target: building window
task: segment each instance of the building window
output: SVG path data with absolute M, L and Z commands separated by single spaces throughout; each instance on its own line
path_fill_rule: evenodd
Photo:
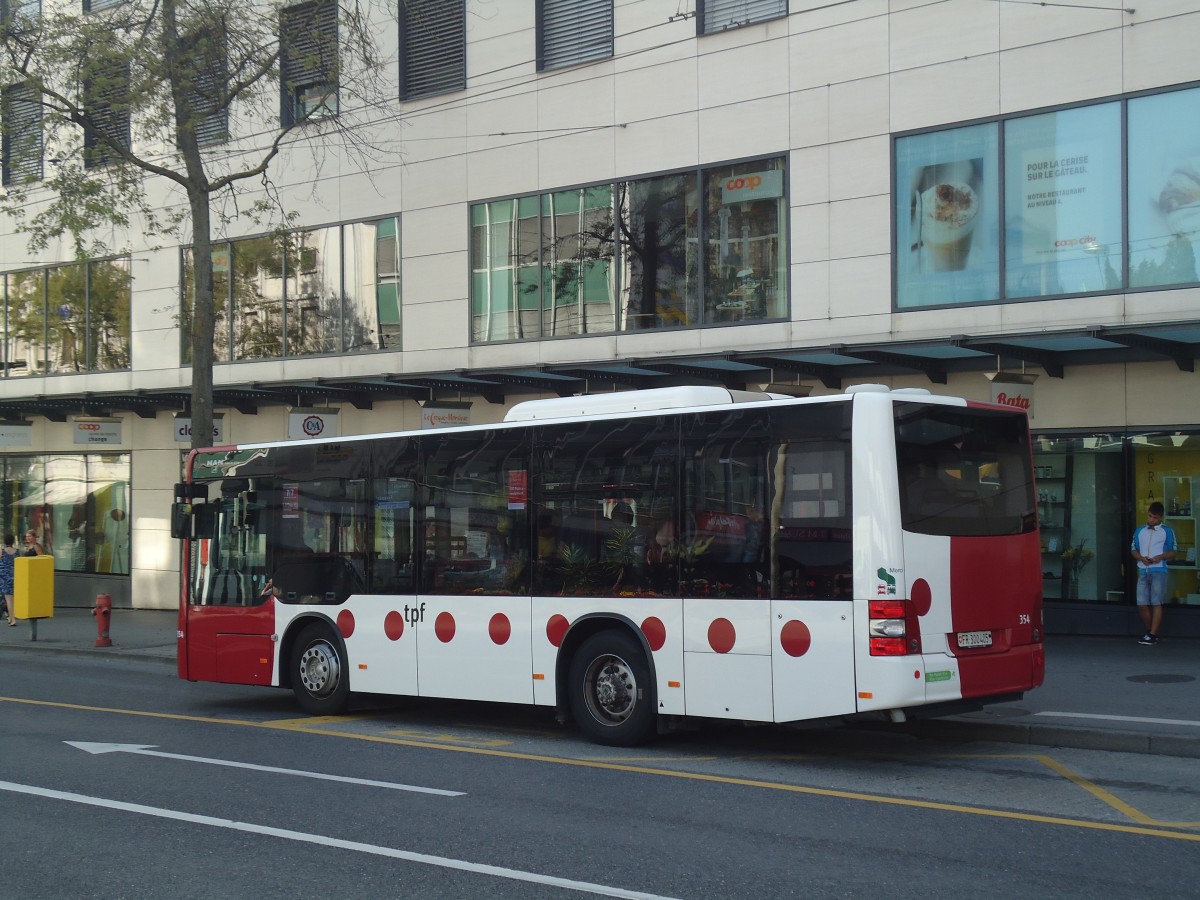
M 698 0 L 698 34 L 709 34 L 782 17 L 788 14 L 788 0 Z
M 1008 120 L 1005 124 L 1005 190 L 1006 232 L 1005 277 L 1007 297 L 1012 298 L 1121 290 L 1123 268 L 1121 208 L 1121 110 L 1118 102 Z
M 222 362 L 398 348 L 400 336 L 398 220 L 393 218 L 213 244 L 215 361 Z M 183 255 L 183 312 L 181 326 L 183 364 L 191 365 L 190 326 L 194 301 L 193 257 L 190 248 Z
M 337 114 L 339 66 L 338 52 L 337 3 L 327 0 L 286 7 L 281 11 L 280 29 L 281 41 L 281 120 L 285 127 Z
M 3 24 L 6 31 L 13 36 L 18 36 L 28 29 L 28 20 L 38 19 L 41 14 L 41 0 L 0 0 L 0 20 Z
M 223 23 L 204 22 L 202 27 L 185 39 L 185 50 L 191 62 L 190 70 L 192 79 L 187 91 L 192 113 L 191 126 L 201 147 L 223 143 L 229 139 L 228 118 L 228 39 Z
M 465 89 L 466 84 L 466 8 L 464 0 L 407 0 L 399 5 L 401 99 L 408 100 Z
M 40 180 L 43 175 L 43 145 L 42 108 L 38 93 L 26 84 L 16 84 L 5 87 L 0 95 L 0 123 L 2 127 L 2 180 L 4 185 L 25 184 Z
M 1118 292 L 1128 289 L 1191 285 L 1200 283 L 1200 89 L 1191 88 L 1043 113 L 1012 115 L 999 121 L 898 137 L 894 141 L 895 306 L 907 308 Z
M 546 70 L 608 58 L 613 55 L 613 0 L 541 0 L 538 4 L 538 70 Z
M 128 151 L 131 146 L 131 127 L 129 101 L 130 72 L 128 62 L 101 60 L 85 75 L 83 101 L 86 123 L 84 133 L 84 168 L 95 168 L 119 161 L 122 150 Z
M 1137 288 L 1196 283 L 1200 278 L 1200 94 L 1200 88 L 1136 98 L 1128 103 L 1128 213 L 1130 285 Z
M 47 555 L 53 556 L 55 571 L 127 575 L 130 571 L 130 455 L 126 453 L 64 455 L 0 456 L 0 511 L 4 532 L 18 536 L 18 546 L 23 536 L 31 531 Z
M 98 12 L 107 9 L 113 8 L 122 4 L 126 0 L 83 0 L 83 11 L 86 13 Z
M 786 235 L 785 160 L 781 157 L 615 184 L 604 184 L 528 197 L 500 200 L 472 206 L 472 293 L 473 341 L 481 342 L 691 326 L 750 323 L 786 315 Z
M 895 185 L 897 305 L 903 307 L 995 300 L 1000 292 L 1000 226 L 998 142 L 998 126 L 993 123 L 908 137 L 896 143 Z
M 54 373 L 123 370 L 130 369 L 131 322 L 130 315 L 131 284 L 128 257 L 57 266 L 0 276 L 5 286 L 5 372 L 11 376 Z

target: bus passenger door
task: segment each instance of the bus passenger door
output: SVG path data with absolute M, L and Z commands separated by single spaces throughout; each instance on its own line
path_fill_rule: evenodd
M 774 703 L 774 721 L 781 722 L 848 714 L 856 711 L 852 600 L 774 600 L 771 605 L 772 651 L 772 684 Z

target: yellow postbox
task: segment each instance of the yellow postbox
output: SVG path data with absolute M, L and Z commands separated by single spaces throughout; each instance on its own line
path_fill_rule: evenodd
M 45 555 L 33 557 L 19 557 L 14 560 L 14 616 L 19 619 L 28 619 L 51 618 L 54 614 L 54 559 Z

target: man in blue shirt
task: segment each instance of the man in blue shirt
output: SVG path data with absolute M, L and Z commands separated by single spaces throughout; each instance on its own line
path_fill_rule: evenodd
M 1137 561 L 1136 602 L 1146 631 L 1138 643 L 1145 645 L 1157 644 L 1163 616 L 1163 604 L 1166 592 L 1168 576 L 1167 561 L 1175 556 L 1176 543 L 1174 533 L 1170 527 L 1163 524 L 1164 505 L 1157 501 L 1150 504 L 1147 513 L 1147 524 L 1138 528 L 1134 533 L 1131 548 L 1132 557 Z

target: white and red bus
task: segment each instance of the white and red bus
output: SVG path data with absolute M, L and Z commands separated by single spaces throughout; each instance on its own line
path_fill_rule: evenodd
M 867 384 L 835 396 L 799 399 L 705 387 L 670 388 L 518 403 L 501 424 L 319 440 L 226 446 L 192 453 L 173 510 L 173 532 L 183 540 L 183 588 L 179 619 L 178 671 L 182 679 L 290 688 L 308 713 L 337 714 L 354 692 L 508 702 L 553 707 L 596 742 L 632 746 L 680 716 L 783 723 L 829 717 L 933 715 L 1018 697 L 1044 680 L 1040 551 L 1027 416 L 1010 408 Z

